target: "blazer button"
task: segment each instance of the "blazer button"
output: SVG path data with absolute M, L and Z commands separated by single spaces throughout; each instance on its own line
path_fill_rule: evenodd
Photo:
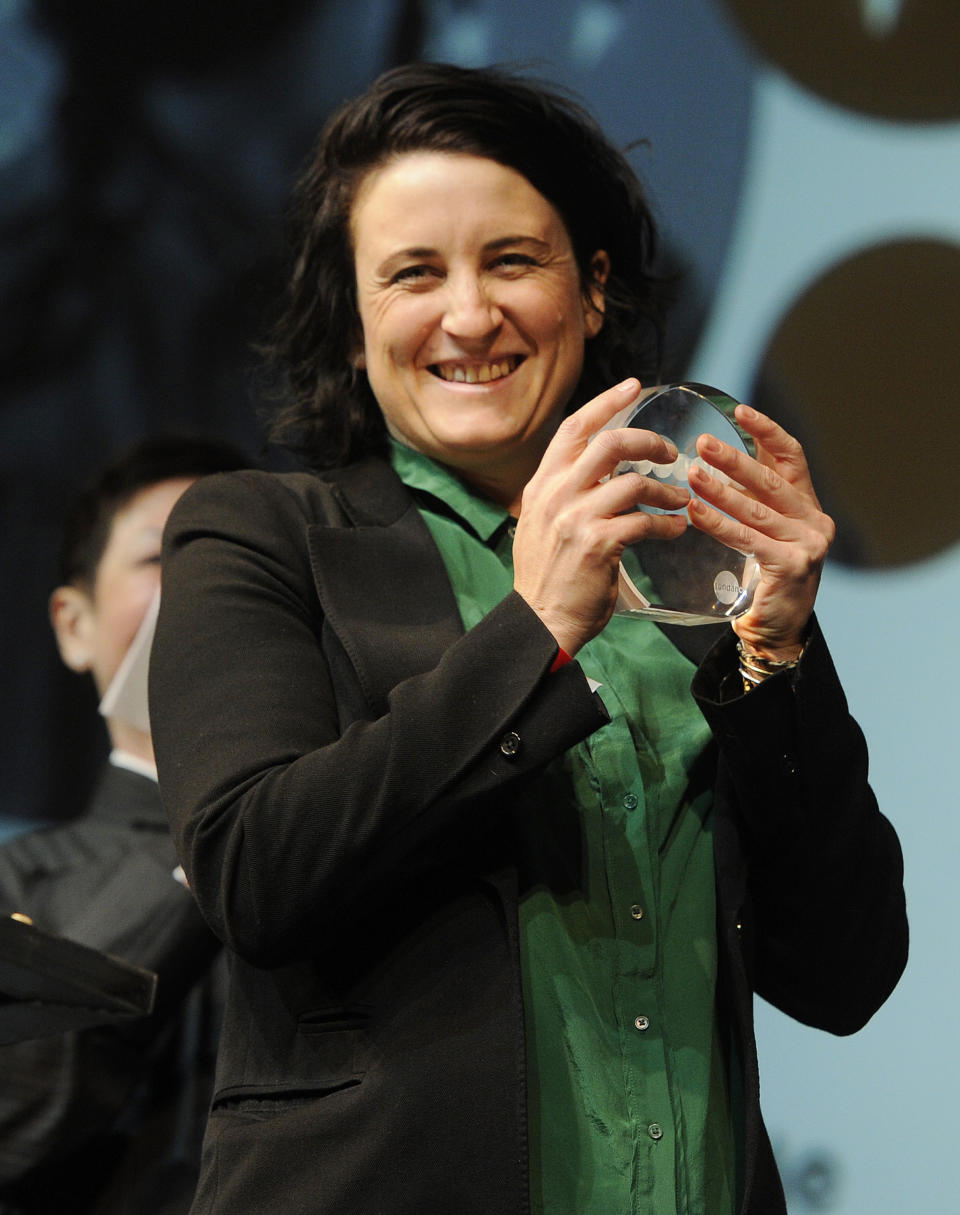
M 520 737 L 516 732 L 510 731 L 503 736 L 500 742 L 500 751 L 505 758 L 512 760 L 516 758 L 519 754 L 522 746 Z

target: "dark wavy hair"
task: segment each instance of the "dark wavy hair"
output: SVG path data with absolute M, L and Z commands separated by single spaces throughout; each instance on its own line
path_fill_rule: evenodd
M 361 335 L 350 224 L 352 206 L 365 176 L 399 153 L 426 151 L 483 156 L 518 171 L 556 208 L 568 229 L 584 289 L 593 281 L 591 258 L 600 249 L 608 252 L 611 271 L 604 287 L 604 323 L 598 335 L 587 343 L 584 368 L 570 409 L 631 374 L 647 380 L 657 373 L 662 344 L 663 282 L 655 273 L 656 229 L 644 192 L 631 167 L 580 104 L 555 87 L 497 68 L 470 69 L 446 64 L 412 63 L 385 72 L 363 94 L 341 106 L 327 121 L 295 191 L 289 220 L 294 260 L 282 309 L 264 350 L 282 385 L 282 403 L 271 424 L 271 440 L 296 451 L 315 469 L 338 467 L 386 447 L 386 427 L 364 372 L 351 365 Z

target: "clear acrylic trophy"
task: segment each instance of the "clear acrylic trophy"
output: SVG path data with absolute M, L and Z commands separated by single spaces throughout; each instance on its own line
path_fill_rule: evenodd
M 644 540 L 627 548 L 621 561 L 616 614 L 680 625 L 714 624 L 735 618 L 750 607 L 759 571 L 753 556 L 733 550 L 690 525 L 682 535 L 672 540 Z M 650 430 L 670 439 L 677 447 L 678 457 L 671 465 L 656 465 L 648 461 L 621 463 L 613 474 L 634 470 L 665 483 L 690 489 L 688 478 L 690 466 L 698 462 L 714 477 L 723 478 L 723 474 L 705 463 L 696 451 L 696 440 L 706 432 L 751 455 L 747 442 L 730 419 L 736 402 L 723 392 L 699 383 L 675 383 L 652 389 L 612 419 L 604 429 L 628 427 Z M 655 507 L 640 505 L 634 509 L 656 514 L 671 513 Z

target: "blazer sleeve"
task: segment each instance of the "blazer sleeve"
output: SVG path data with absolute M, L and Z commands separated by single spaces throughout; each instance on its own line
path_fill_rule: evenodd
M 746 696 L 730 690 L 736 668 L 734 637 L 727 638 L 711 651 L 695 679 L 694 692 L 719 744 L 718 806 L 729 815 L 746 863 L 746 900 L 731 912 L 746 921 L 737 928 L 749 940 L 755 989 L 777 1007 L 801 1021 L 840 1034 L 855 1032 L 875 1013 L 894 987 L 906 963 L 908 939 L 901 848 L 892 826 L 880 812 L 868 779 L 868 755 L 862 732 L 852 717 L 822 634 L 815 623 L 796 672 L 773 676 Z
M 307 502 L 310 495 L 271 474 L 241 473 L 202 479 L 178 502 L 165 537 L 162 600 L 150 672 L 151 721 L 163 795 L 184 869 L 202 912 L 220 938 L 253 964 L 271 966 L 315 956 L 355 914 L 378 915 L 429 875 L 467 864 L 497 837 L 514 790 L 557 755 L 604 723 L 606 712 L 575 663 L 550 675 L 556 643 L 524 601 L 513 593 L 479 624 L 390 690 L 384 708 L 364 712 L 350 657 L 352 639 L 325 620 L 311 571 L 306 533 L 321 511 Z M 390 640 L 415 654 L 429 648 L 427 623 Z M 378 604 L 356 603 L 356 622 L 388 610 L 394 591 L 385 586 Z

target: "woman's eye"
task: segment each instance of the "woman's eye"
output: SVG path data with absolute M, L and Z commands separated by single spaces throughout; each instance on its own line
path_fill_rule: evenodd
M 392 282 L 398 282 L 415 283 L 420 281 L 424 281 L 437 273 L 433 267 L 421 264 L 404 267 L 395 273 Z
M 500 255 L 492 262 L 492 268 L 508 271 L 525 269 L 538 264 L 535 258 L 527 254 L 516 252 L 508 252 Z

